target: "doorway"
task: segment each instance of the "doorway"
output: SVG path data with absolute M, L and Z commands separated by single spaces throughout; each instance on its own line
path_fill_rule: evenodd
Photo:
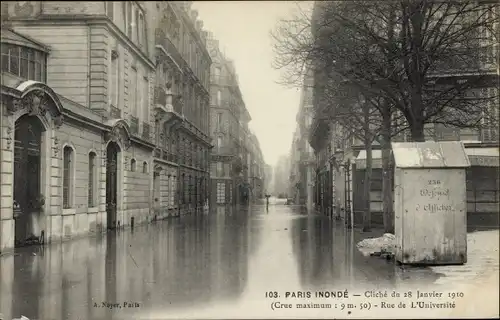
M 30 239 L 35 237 L 33 234 L 33 225 L 32 220 L 39 216 L 43 204 L 40 196 L 41 172 L 41 152 L 42 136 L 44 128 L 38 117 L 25 115 L 17 120 L 15 124 L 14 165 L 14 173 L 13 182 L 14 194 L 15 246 L 24 246 Z
M 116 229 L 117 225 L 117 209 L 118 191 L 117 187 L 118 183 L 118 160 L 119 146 L 114 142 L 110 142 L 107 147 L 107 151 L 106 153 L 107 157 L 106 166 L 106 201 L 107 223 L 107 229 Z

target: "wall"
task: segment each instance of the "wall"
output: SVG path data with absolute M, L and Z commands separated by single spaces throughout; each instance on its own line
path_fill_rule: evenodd
M 47 61 L 47 84 L 57 93 L 80 104 L 88 107 L 88 86 L 89 56 L 88 45 L 89 29 L 85 26 L 72 26 L 66 25 L 63 27 L 59 25 L 39 25 L 35 26 L 16 26 L 14 30 L 30 37 L 49 46 L 50 50 Z

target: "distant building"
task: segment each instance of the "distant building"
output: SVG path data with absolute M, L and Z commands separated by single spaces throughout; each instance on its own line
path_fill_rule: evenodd
M 211 204 L 217 205 L 230 204 L 239 204 L 251 202 L 253 197 L 260 196 L 261 192 L 263 159 L 259 144 L 256 137 L 251 133 L 248 127 L 251 117 L 245 106 L 238 82 L 237 74 L 233 62 L 223 55 L 220 50 L 218 40 L 214 39 L 213 34 L 208 34 L 208 46 L 212 61 L 210 83 L 211 100 L 210 104 L 211 120 L 210 134 L 214 145 L 211 154 Z
M 286 155 L 282 155 L 278 160 L 273 170 L 274 174 L 274 181 L 273 196 L 289 196 L 290 190 L 290 183 L 289 179 L 290 169 L 290 156 Z
M 292 196 L 296 204 L 308 205 L 306 206 L 311 209 L 313 205 L 315 172 L 315 159 L 314 152 L 308 140 L 308 135 L 312 121 L 313 113 L 312 97 L 313 85 L 313 81 L 312 72 L 308 71 L 302 90 L 300 104 L 296 119 L 296 128 L 294 133 L 291 151 L 291 165 L 290 180 Z

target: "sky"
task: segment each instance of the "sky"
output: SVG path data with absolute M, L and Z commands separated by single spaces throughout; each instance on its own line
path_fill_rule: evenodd
M 288 154 L 291 147 L 293 133 L 295 129 L 295 119 L 300 100 L 300 90 L 296 88 L 288 88 L 276 83 L 280 78 L 280 71 L 274 70 L 271 66 L 273 59 L 272 41 L 269 34 L 275 27 L 280 18 L 286 17 L 296 6 L 293 1 L 195 1 L 191 8 L 198 10 L 199 14 L 198 18 L 204 22 L 203 30 L 212 32 L 215 38 L 219 40 L 221 51 L 230 59 L 234 61 L 236 71 L 238 75 L 240 88 L 246 106 L 252 118 L 249 125 L 258 138 L 264 158 L 266 163 L 274 166 L 281 155 Z

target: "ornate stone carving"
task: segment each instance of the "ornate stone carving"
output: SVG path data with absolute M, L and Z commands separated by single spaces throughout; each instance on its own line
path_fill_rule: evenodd
M 106 132 L 105 135 L 105 141 L 106 143 L 111 141 L 120 144 L 126 150 L 131 146 L 131 142 L 126 131 L 125 130 L 122 125 L 119 124 L 112 128 L 111 132 Z
M 12 127 L 8 126 L 6 130 L 6 135 L 7 133 L 6 140 L 6 149 L 10 150 L 10 147 L 12 143 L 12 131 L 13 133 Z
M 60 115 L 55 117 L 54 120 L 54 128 L 59 130 L 62 125 L 64 120 L 64 116 L 62 114 Z
M 53 146 L 54 157 L 57 158 L 59 151 L 59 139 L 56 137 L 54 137 L 54 141 Z
M 10 115 L 14 114 L 16 110 L 20 109 L 20 107 L 21 101 L 18 99 L 12 98 L 8 100 L 6 106 L 7 104 L 7 111 L 9 115 Z
M 42 91 L 32 91 L 25 96 L 22 100 L 22 104 L 27 108 L 30 116 L 37 115 L 41 116 L 45 116 L 48 109 L 49 97 Z

